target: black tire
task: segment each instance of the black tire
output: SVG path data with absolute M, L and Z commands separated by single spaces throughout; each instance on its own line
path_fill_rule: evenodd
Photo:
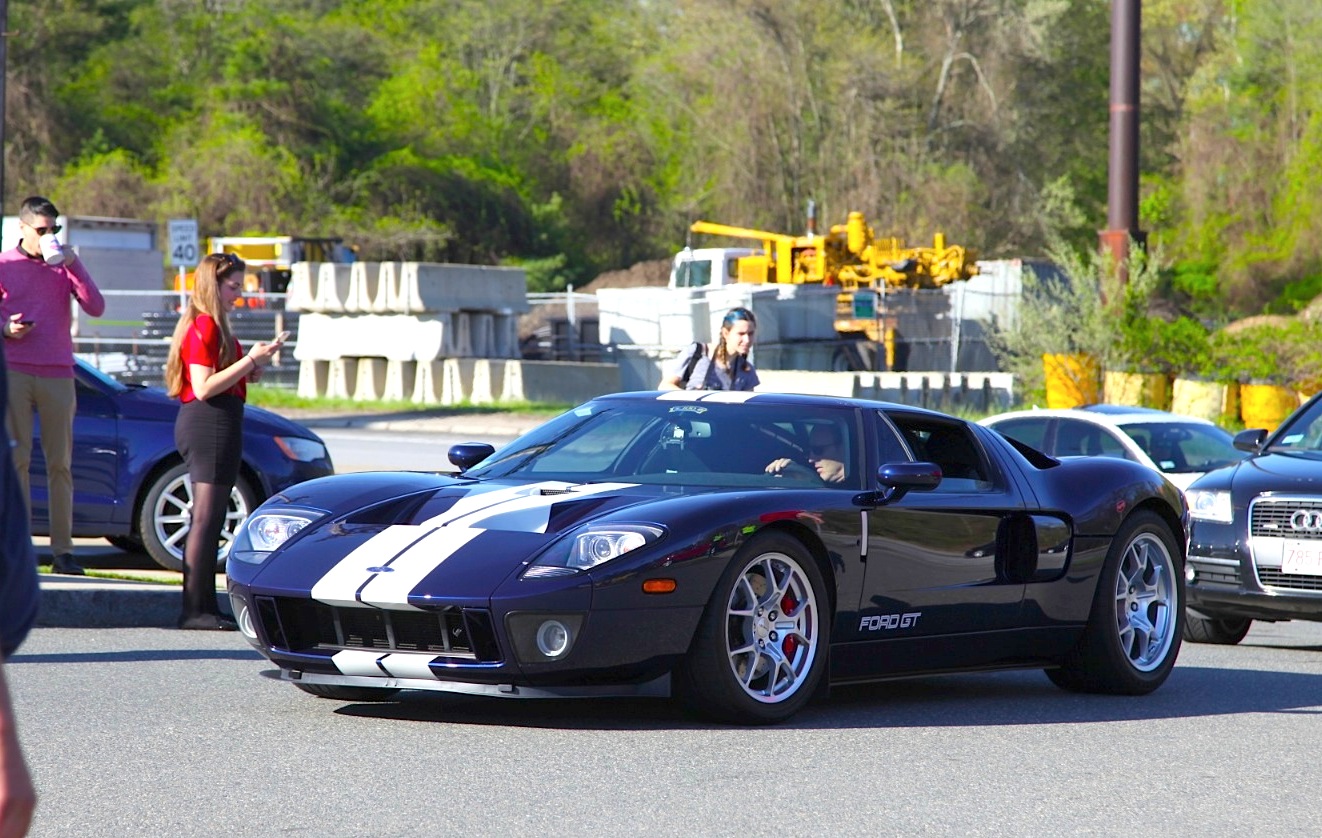
M 1165 681 L 1175 664 L 1181 644 L 1184 615 L 1184 583 L 1178 544 L 1168 524 L 1154 512 L 1138 511 L 1123 524 L 1111 546 L 1099 578 L 1087 626 L 1077 646 L 1066 657 L 1059 668 L 1045 671 L 1056 686 L 1078 692 L 1136 695 L 1149 694 Z
M 309 694 L 323 698 L 342 701 L 363 702 L 377 702 L 390 700 L 401 690 L 386 688 L 358 687 L 316 684 L 294 683 L 297 688 Z
M 1191 613 L 1186 609 L 1183 636 L 1185 640 L 1201 643 L 1227 645 L 1236 645 L 1247 635 L 1252 623 L 1252 619 L 1220 618 L 1210 618 Z
M 152 482 L 143 497 L 139 512 L 138 532 L 143 548 L 158 565 L 169 570 L 182 570 L 184 544 L 191 525 L 189 509 L 192 501 L 192 491 L 185 464 L 178 463 L 159 474 Z M 221 537 L 221 565 L 238 528 L 259 502 L 257 495 L 244 476 L 240 475 L 232 492 Z
M 737 553 L 714 590 L 688 654 L 675 673 L 677 696 L 693 711 L 709 719 L 736 724 L 774 724 L 789 718 L 811 699 L 827 667 L 831 609 L 822 573 L 804 545 L 785 533 L 771 532 L 756 536 Z
M 138 553 L 144 551 L 144 546 L 140 540 L 132 536 L 106 536 L 105 540 L 118 550 L 130 553 Z

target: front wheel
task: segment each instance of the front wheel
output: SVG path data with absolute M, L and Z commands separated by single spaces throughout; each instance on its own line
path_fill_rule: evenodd
M 757 536 L 740 550 L 720 580 L 705 611 L 687 658 L 677 670 L 677 693 L 696 712 L 719 721 L 741 724 L 771 724 L 787 719 L 808 703 L 826 667 L 830 620 L 828 598 L 820 569 L 801 542 L 786 534 L 773 532 Z
M 1153 691 L 1166 680 L 1174 666 L 1180 648 L 1184 617 L 1183 578 L 1178 562 L 1179 548 L 1169 525 L 1155 513 L 1141 510 L 1124 523 L 1112 544 L 1101 573 L 1088 622 L 1078 645 L 1067 655 L 1060 668 L 1046 670 L 1050 679 L 1061 688 L 1081 692 L 1139 695 Z
M 1235 645 L 1242 641 L 1250 629 L 1252 620 L 1246 619 L 1204 617 L 1186 611 L 1183 638 L 1193 642 L 1226 645 Z
M 144 496 L 139 515 L 138 534 L 146 551 L 157 564 L 168 570 L 182 570 L 184 548 L 187 534 L 191 528 L 192 485 L 185 464 L 178 463 L 157 476 Z M 222 564 L 239 526 L 258 503 L 257 494 L 241 474 L 231 492 L 220 540 L 220 555 Z

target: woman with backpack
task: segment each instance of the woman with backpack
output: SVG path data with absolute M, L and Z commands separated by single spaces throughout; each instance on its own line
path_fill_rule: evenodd
M 735 307 L 723 317 L 719 338 L 709 347 L 696 341 L 677 357 L 658 385 L 658 389 L 719 390 L 753 391 L 760 382 L 756 370 L 747 357 L 755 335 L 756 323 L 753 313 L 745 307 Z

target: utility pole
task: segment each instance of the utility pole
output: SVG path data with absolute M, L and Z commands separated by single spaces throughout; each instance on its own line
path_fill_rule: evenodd
M 0 0 L 0 216 L 3 212 L 5 188 L 4 150 L 6 146 L 5 122 L 6 112 L 5 108 L 7 64 L 7 43 L 9 34 L 7 24 L 7 0 Z
M 1123 282 L 1127 277 L 1126 265 L 1131 240 L 1142 247 L 1147 237 L 1138 228 L 1140 57 L 1141 0 L 1112 0 L 1111 34 L 1109 147 L 1107 228 L 1099 233 L 1102 252 L 1111 254 Z

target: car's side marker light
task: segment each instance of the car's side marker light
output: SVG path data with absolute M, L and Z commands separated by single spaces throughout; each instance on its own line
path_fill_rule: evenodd
M 641 585 L 644 593 L 653 594 L 666 594 L 674 592 L 677 586 L 676 580 L 668 578 L 646 579 Z

